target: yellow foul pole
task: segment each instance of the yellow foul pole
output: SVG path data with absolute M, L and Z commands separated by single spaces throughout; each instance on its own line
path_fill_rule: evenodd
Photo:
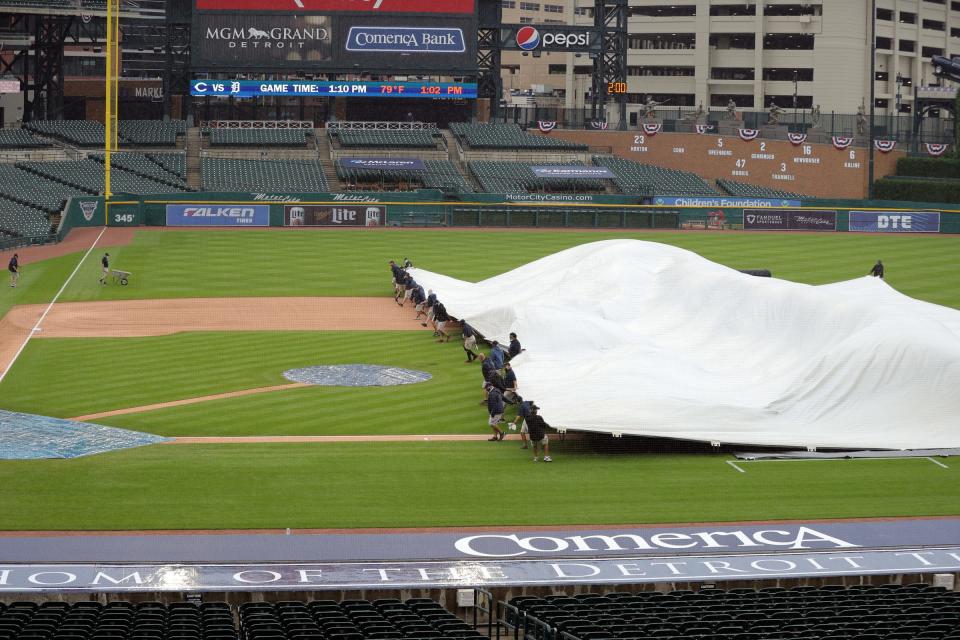
M 105 99 L 105 158 L 104 191 L 105 201 L 108 202 L 112 194 L 111 181 L 111 154 L 117 147 L 118 136 L 117 125 L 119 60 L 119 0 L 107 0 L 106 38 Z

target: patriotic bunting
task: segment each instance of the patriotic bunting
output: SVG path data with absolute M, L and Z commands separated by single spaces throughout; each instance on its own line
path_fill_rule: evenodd
M 755 129 L 748 129 L 742 128 L 737 130 L 740 138 L 745 141 L 751 141 L 755 139 L 760 135 L 760 131 Z
M 555 129 L 557 125 L 557 121 L 538 121 L 538 127 L 540 131 L 544 133 L 548 133 Z
M 602 130 L 607 130 L 609 125 L 606 121 L 592 120 L 594 121 L 590 121 L 590 125 L 593 129 Z
M 852 137 L 833 136 L 832 141 L 833 145 L 836 149 L 841 150 L 845 149 L 849 147 L 853 144 L 854 138 Z
M 880 140 L 875 140 L 875 145 L 876 149 L 883 153 L 889 153 L 895 149 L 896 145 L 896 140 Z
M 705 134 L 710 131 L 714 130 L 714 125 L 704 124 L 696 124 L 696 132 L 701 135 Z
M 931 143 L 924 143 L 928 154 L 935 157 L 939 157 L 943 155 L 947 150 L 949 148 L 949 144 Z
M 807 138 L 807 134 L 803 133 L 791 133 L 786 134 L 788 135 L 788 140 L 795 146 L 801 145 L 806 142 Z
M 655 124 L 645 123 L 643 125 L 643 129 L 646 134 L 650 136 L 654 136 L 658 134 L 662 129 L 662 124 L 658 123 Z

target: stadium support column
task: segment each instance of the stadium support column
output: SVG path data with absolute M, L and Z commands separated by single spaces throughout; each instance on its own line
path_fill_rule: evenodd
M 612 83 L 627 83 L 627 53 L 628 45 L 627 34 L 628 0 L 595 0 L 594 13 L 594 26 L 599 35 L 601 46 L 600 51 L 592 54 L 594 60 L 591 97 L 592 119 L 606 119 L 606 105 L 608 97 L 608 86 Z M 618 107 L 618 128 L 625 131 L 627 122 L 626 108 L 628 95 L 620 92 L 617 96 Z
M 875 93 L 876 75 L 876 58 L 877 54 L 876 41 L 876 27 L 877 23 L 876 12 L 876 0 L 871 0 L 870 27 L 871 42 L 869 48 L 870 52 L 869 93 L 870 97 L 868 129 L 869 133 L 868 138 L 868 183 L 867 198 L 872 200 L 874 191 L 875 157 L 874 124 L 876 97 Z
M 165 71 L 163 82 L 164 115 L 174 118 L 174 96 L 180 97 L 180 110 L 178 119 L 187 119 L 190 112 L 191 100 L 189 94 L 191 69 L 190 68 L 191 48 L 192 0 L 170 0 L 167 5 L 164 46 L 165 58 Z
M 35 30 L 33 82 L 31 87 L 33 91 L 32 110 L 32 118 L 36 120 L 53 119 L 62 116 L 64 88 L 63 66 L 64 56 L 63 52 L 65 39 L 74 17 L 57 15 L 39 15 L 35 18 Z
M 478 97 L 488 99 L 491 121 L 499 117 L 500 107 L 500 102 L 503 97 L 502 86 L 501 53 L 502 5 L 501 0 L 479 0 L 478 5 L 479 16 L 478 23 L 478 42 L 477 47 Z

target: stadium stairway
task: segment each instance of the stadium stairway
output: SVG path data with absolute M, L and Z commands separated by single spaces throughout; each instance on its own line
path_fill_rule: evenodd
M 331 191 L 342 191 L 344 187 L 339 178 L 331 156 L 330 143 L 329 136 L 319 134 L 315 136 L 318 156 L 322 166 L 323 172 L 326 178 Z
M 186 139 L 187 171 L 187 182 L 191 187 L 199 189 L 202 185 L 200 153 L 201 145 L 201 137 L 200 128 L 196 127 L 188 128 Z

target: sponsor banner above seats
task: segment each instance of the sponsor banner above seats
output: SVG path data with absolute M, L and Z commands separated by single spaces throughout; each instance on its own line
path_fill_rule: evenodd
M 743 230 L 762 230 L 785 231 L 801 230 L 806 231 L 836 231 L 837 225 L 837 212 L 833 210 L 810 210 L 806 209 L 792 210 L 776 210 L 744 209 L 743 214 Z
M 382 206 L 367 206 L 363 205 L 347 206 L 330 206 L 297 205 L 284 207 L 284 226 L 358 226 L 375 227 L 384 225 L 386 220 L 386 208 Z
M 246 227 L 269 226 L 270 222 L 270 207 L 266 205 L 248 205 L 212 204 L 196 203 L 198 204 L 180 205 L 170 204 L 166 206 L 166 226 L 223 226 Z
M 939 212 L 919 211 L 861 211 L 851 210 L 849 214 L 849 232 L 901 233 L 939 233 L 941 218 Z
M 426 168 L 424 161 L 418 158 L 341 158 L 339 161 L 344 168 L 353 169 L 393 170 L 424 171 Z
M 296 12 L 306 11 L 314 12 L 355 12 L 378 13 L 422 13 L 475 14 L 475 0 L 444 0 L 440 3 L 436 0 L 196 0 L 196 10 L 259 11 Z
M 703 207 L 743 207 L 760 208 L 789 207 L 798 208 L 802 206 L 802 202 L 796 199 L 748 198 L 738 197 L 655 197 L 652 204 L 668 206 Z
M 532 166 L 531 168 L 536 177 L 543 178 L 567 178 L 590 179 L 612 179 L 616 176 L 610 169 L 606 167 L 572 165 L 546 165 L 542 166 Z

